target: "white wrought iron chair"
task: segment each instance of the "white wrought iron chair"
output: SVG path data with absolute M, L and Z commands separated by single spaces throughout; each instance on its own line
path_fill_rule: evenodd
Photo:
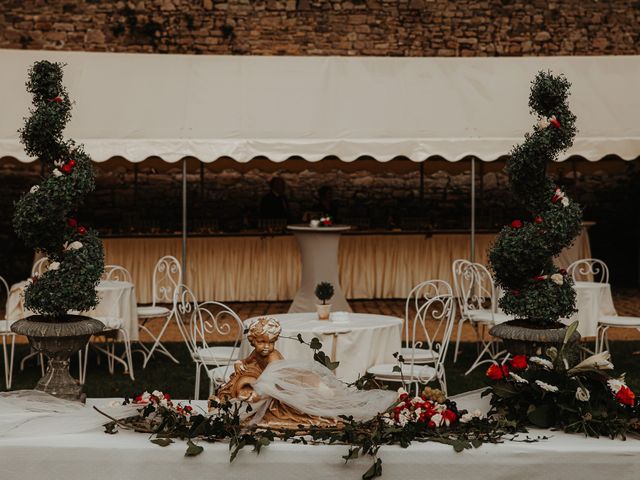
M 5 302 L 5 312 L 4 319 L 0 319 L 0 337 L 2 337 L 3 356 L 4 364 L 5 385 L 7 390 L 11 390 L 14 357 L 15 341 L 16 334 L 10 330 L 10 326 L 11 322 L 6 318 L 7 310 L 6 305 L 9 295 L 9 287 L 5 279 L 0 276 L 0 299 Z M 9 341 L 11 345 L 7 345 Z
M 442 390 L 446 395 L 447 387 L 444 363 L 455 320 L 455 302 L 451 287 L 447 282 L 440 280 L 432 280 L 423 282 L 414 288 L 409 295 L 407 302 L 407 313 L 411 305 L 416 311 L 411 310 L 412 317 L 405 327 L 411 330 L 409 346 L 404 350 L 403 361 L 399 364 L 387 364 L 377 365 L 368 369 L 368 373 L 373 374 L 378 380 L 397 382 L 403 381 L 414 385 L 417 395 L 420 384 L 426 384 L 434 380 L 438 381 Z M 425 354 L 434 360 L 429 364 L 419 363 L 425 361 Z
M 599 283 L 609 283 L 609 270 L 605 262 L 601 260 L 592 258 L 581 259 L 571 263 L 567 269 L 567 274 L 575 281 L 593 281 Z
M 105 265 L 104 272 L 101 279 L 106 280 L 117 281 L 133 283 L 131 274 L 127 269 L 119 265 Z
M 79 380 L 81 384 L 85 383 L 88 358 L 88 352 L 89 346 L 93 347 L 97 351 L 106 355 L 109 373 L 113 375 L 116 362 L 123 364 L 125 373 L 129 374 L 131 380 L 135 380 L 133 368 L 131 344 L 128 331 L 126 329 L 122 318 L 95 316 L 93 318 L 100 320 L 105 325 L 105 329 L 99 334 L 94 335 L 94 337 L 104 337 L 106 345 L 103 347 L 96 343 L 89 342 L 85 348 L 79 352 L 79 359 L 80 371 Z M 107 265 L 102 276 L 102 280 L 121 281 L 125 281 L 131 283 L 131 275 L 124 267 L 117 265 Z M 123 357 L 116 355 L 115 351 L 118 335 L 121 335 L 125 351 Z
M 498 343 L 495 339 L 485 340 L 486 333 L 490 327 L 513 319 L 513 317 L 498 311 L 497 302 L 497 291 L 491 274 L 484 265 L 463 260 L 456 260 L 453 264 L 453 273 L 456 296 L 458 300 L 461 318 L 458 327 L 454 357 L 454 363 L 459 353 L 459 344 L 463 325 L 466 320 L 473 326 L 476 333 L 478 352 L 476 359 L 464 375 L 467 375 L 482 363 L 493 363 L 506 352 L 499 349 Z
M 189 351 L 196 368 L 194 399 L 199 399 L 200 384 L 202 369 L 209 379 L 209 395 L 213 394 L 216 387 L 228 381 L 233 371 L 232 363 L 238 358 L 240 344 L 244 331 L 243 323 L 235 312 L 229 307 L 219 302 L 209 301 L 199 303 L 191 290 L 184 285 L 180 285 L 176 292 L 175 304 L 177 313 L 176 317 L 178 325 L 185 338 Z M 223 342 L 232 344 L 223 346 L 210 346 L 208 341 L 213 338 L 217 342 Z
M 155 266 L 152 279 L 152 305 L 138 306 L 137 313 L 139 324 L 139 331 L 150 336 L 154 342 L 151 348 L 147 348 L 144 344 L 140 343 L 144 356 L 143 368 L 145 368 L 151 357 L 156 351 L 168 357 L 175 363 L 180 363 L 166 348 L 160 341 L 170 323 L 175 316 L 175 309 L 164 307 L 161 303 L 173 305 L 174 295 L 182 277 L 182 269 L 178 260 L 172 256 L 164 256 L 158 260 Z M 158 334 L 154 335 L 147 325 L 148 321 L 155 318 L 163 318 L 164 322 Z

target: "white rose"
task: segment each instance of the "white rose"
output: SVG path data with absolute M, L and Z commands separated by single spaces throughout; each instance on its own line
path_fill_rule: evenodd
M 558 285 L 562 285 L 564 283 L 564 279 L 563 275 L 559 273 L 554 273 L 556 274 L 552 274 L 550 277 L 551 280 Z
M 441 426 L 443 424 L 444 420 L 443 416 L 439 413 L 435 413 L 431 418 L 431 419 L 437 427 Z
M 550 392 L 554 393 L 559 391 L 559 388 L 553 385 L 551 385 L 540 380 L 536 380 L 535 383 L 542 389 L 548 392 Z
M 547 128 L 550 124 L 549 120 L 547 118 L 543 118 L 538 121 L 537 125 L 539 129 L 543 129 Z
M 589 390 L 581 387 L 578 387 L 576 391 L 575 398 L 580 401 L 584 402 L 589 401 L 590 397 L 590 393 Z
M 563 207 L 567 207 L 569 204 L 569 200 L 568 198 L 563 196 L 562 200 L 561 201 L 561 205 L 562 203 Z
M 62 176 L 62 172 L 56 168 L 52 171 L 53 176 L 57 177 L 61 177 Z
M 60 266 L 60 263 L 58 262 L 52 262 L 48 267 L 48 271 L 52 271 L 59 270 Z
M 470 413 L 464 413 L 460 418 L 460 423 L 467 423 L 473 420 L 474 416 Z
M 472 414 L 474 418 L 479 418 L 479 419 L 484 417 L 484 415 L 482 411 L 478 409 L 476 409 Z
M 409 394 L 408 393 L 403 387 L 400 387 L 397 391 L 398 397 L 399 397 L 405 394 Z
M 34 193 L 38 191 L 39 190 L 39 186 L 37 185 L 35 185 L 31 187 L 30 192 L 31 193 L 33 194 Z
M 54 161 L 54 165 L 59 168 L 61 167 L 66 163 L 62 160 L 56 160 L 58 161 Z

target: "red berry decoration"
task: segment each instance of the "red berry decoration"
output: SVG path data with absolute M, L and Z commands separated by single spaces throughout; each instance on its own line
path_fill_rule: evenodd
M 536 216 L 534 220 L 535 225 L 536 224 L 540 224 L 543 223 L 543 220 L 541 216 Z
M 76 161 L 74 159 L 70 159 L 67 163 L 69 165 L 71 165 L 71 167 L 75 167 L 76 165 Z
M 61 168 L 62 171 L 67 174 L 71 173 L 73 169 L 73 166 L 68 163 L 65 163 Z
M 77 228 L 77 232 L 81 235 L 85 235 L 87 232 L 86 228 L 84 226 L 80 226 Z
M 73 228 L 77 227 L 78 223 L 76 219 L 72 217 L 67 219 L 67 225 Z
M 518 219 L 511 221 L 511 227 L 517 229 L 521 228 L 523 225 L 522 221 Z
M 555 115 L 549 119 L 549 123 L 554 126 L 554 127 L 559 129 L 561 126 L 560 122 L 559 121 L 556 117 Z

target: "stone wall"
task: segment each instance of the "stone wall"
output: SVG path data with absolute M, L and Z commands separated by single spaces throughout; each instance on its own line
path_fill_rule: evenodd
M 1 0 L 0 5 L 0 48 L 14 48 L 138 52 L 274 55 L 358 55 L 403 56 L 605 55 L 640 54 L 640 2 L 625 0 L 355 0 L 145 0 L 127 1 L 83 0 Z

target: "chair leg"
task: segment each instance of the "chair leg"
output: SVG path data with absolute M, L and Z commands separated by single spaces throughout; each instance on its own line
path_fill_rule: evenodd
M 130 337 L 129 339 L 128 332 L 124 329 L 120 329 L 123 339 L 125 351 L 126 357 L 127 355 L 128 372 L 131 379 L 133 381 L 135 380 L 133 368 L 132 355 Z
M 43 354 L 41 353 L 39 354 L 39 358 L 41 369 L 41 373 L 44 378 L 45 372 L 45 358 Z
M 201 375 L 200 368 L 200 364 L 196 363 L 195 387 L 194 398 L 194 400 L 199 400 L 200 380 L 200 373 Z
M 10 391 L 12 384 L 12 376 L 14 356 L 15 346 L 15 335 L 11 335 L 11 343 L 9 353 L 7 350 L 7 335 L 2 335 L 3 351 L 4 362 L 5 380 L 6 389 Z
M 456 363 L 459 353 L 459 346 L 464 323 L 466 319 L 463 317 L 461 317 L 458 324 L 457 336 L 456 341 L 454 353 L 453 363 Z

